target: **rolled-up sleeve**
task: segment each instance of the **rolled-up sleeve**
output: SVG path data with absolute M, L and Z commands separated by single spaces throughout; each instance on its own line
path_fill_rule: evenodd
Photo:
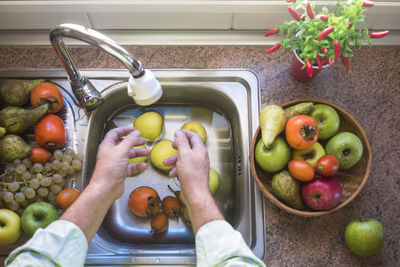
M 265 267 L 265 265 L 261 260 L 257 258 L 247 245 L 238 231 L 234 230 L 230 224 L 223 220 L 217 220 L 208 223 L 202 226 L 197 233 L 196 238 L 196 243 L 197 265 L 199 267 L 224 266 L 224 267 L 233 266 L 261 266 Z
M 70 222 L 62 220 L 57 220 L 44 229 L 38 229 L 30 240 L 22 246 L 11 252 L 5 262 L 5 266 L 13 267 L 18 266 L 69 266 L 67 267 L 83 266 L 85 261 L 88 245 L 87 240 L 83 232 L 74 224 Z

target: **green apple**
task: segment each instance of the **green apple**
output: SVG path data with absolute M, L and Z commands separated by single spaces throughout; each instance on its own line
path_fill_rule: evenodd
M 220 176 L 217 171 L 213 170 L 215 169 L 210 168 L 209 173 L 209 185 L 210 191 L 212 195 L 216 195 L 215 194 L 219 188 L 220 182 Z
M 135 157 L 131 159 L 130 158 L 129 164 L 135 164 L 139 163 L 146 162 L 148 158 L 149 157 L 146 156 L 142 157 Z M 133 149 L 140 148 L 144 148 L 145 150 L 146 146 L 144 145 L 140 145 L 142 146 L 137 146 L 133 147 Z
M 370 256 L 378 252 L 383 244 L 384 238 L 384 231 L 383 227 L 380 222 L 375 219 L 371 219 L 359 219 L 350 221 L 346 227 L 345 232 L 345 238 L 346 244 L 351 251 L 360 256 Z
M 198 122 L 194 121 L 190 121 L 192 122 L 185 123 L 181 128 L 182 129 L 191 131 L 196 133 L 199 134 L 202 139 L 203 143 L 206 143 L 207 139 L 207 133 L 203 125 Z
M 151 151 L 149 158 L 153 166 L 162 171 L 167 172 L 171 170 L 175 165 L 171 166 L 165 166 L 163 162 L 166 159 L 178 154 L 178 150 L 175 150 L 172 146 L 172 141 L 166 139 L 160 141 L 154 145 Z
M 317 163 L 320 158 L 326 154 L 324 149 L 320 143 L 316 142 L 312 147 L 306 149 L 298 150 L 294 150 L 293 152 L 292 159 L 295 160 L 302 160 L 306 161 L 312 165 L 315 169 Z
M 291 157 L 291 151 L 287 143 L 282 137 L 278 136 L 271 145 L 269 149 L 266 147 L 261 139 L 257 142 L 255 150 L 255 157 L 256 161 L 260 167 L 264 170 L 268 172 L 277 172 L 285 168 Z
M 339 162 L 339 169 L 348 169 L 352 167 L 361 159 L 363 152 L 363 145 L 361 141 L 355 134 L 348 132 L 342 132 L 332 137 L 328 142 L 325 149 L 327 154 L 332 155 L 338 158 Z
M 21 222 L 22 228 L 25 234 L 29 236 L 33 236 L 33 235 L 38 228 L 44 228 L 54 221 L 58 219 L 59 216 L 57 211 L 54 206 L 49 203 L 45 202 L 35 202 L 37 203 L 30 204 L 24 211 L 21 218 Z
M 18 214 L 11 210 L 7 209 L 0 209 L 0 245 L 6 245 L 14 243 L 20 236 L 21 234 L 20 218 Z
M 327 139 L 334 135 L 338 130 L 340 126 L 340 119 L 338 114 L 335 109 L 328 105 L 322 104 L 317 104 L 313 106 L 309 115 L 314 118 L 318 125 L 319 132 L 318 139 L 323 140 Z

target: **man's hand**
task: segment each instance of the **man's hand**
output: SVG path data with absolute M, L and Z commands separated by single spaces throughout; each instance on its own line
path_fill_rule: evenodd
M 91 182 L 97 183 L 111 189 L 114 194 L 114 199 L 120 198 L 124 190 L 124 181 L 126 177 L 142 171 L 146 169 L 148 163 L 129 164 L 129 160 L 134 157 L 146 156 L 150 154 L 150 150 L 141 148 L 131 149 L 135 146 L 142 145 L 145 143 L 145 139 L 141 137 L 139 131 L 132 127 L 126 127 L 122 128 L 116 128 L 109 131 L 104 138 L 98 149 L 96 166 L 93 177 Z

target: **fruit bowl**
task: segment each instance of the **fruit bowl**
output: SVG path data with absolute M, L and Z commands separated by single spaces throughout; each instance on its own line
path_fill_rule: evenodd
M 335 176 L 343 184 L 341 201 L 340 201 L 339 205 L 332 209 L 324 211 L 314 211 L 308 208 L 301 210 L 295 209 L 280 200 L 272 193 L 271 182 L 274 173 L 269 173 L 260 168 L 255 160 L 255 148 L 258 141 L 261 137 L 261 131 L 259 126 L 253 138 L 250 154 L 251 171 L 257 185 L 267 198 L 280 208 L 292 214 L 308 217 L 321 216 L 338 210 L 342 208 L 352 201 L 357 196 L 364 186 L 368 178 L 370 170 L 372 157 L 371 153 L 371 149 L 366 136 L 363 130 L 356 120 L 346 111 L 340 107 L 327 101 L 318 99 L 297 99 L 281 105 L 282 108 L 286 108 L 302 102 L 312 102 L 315 104 L 326 104 L 334 108 L 337 112 L 340 118 L 340 126 L 338 133 L 346 131 L 351 132 L 358 136 L 362 142 L 364 151 L 361 159 L 356 165 L 348 169 L 339 171 Z M 325 147 L 326 141 L 319 141 L 319 142 Z M 284 132 L 279 135 L 284 137 Z

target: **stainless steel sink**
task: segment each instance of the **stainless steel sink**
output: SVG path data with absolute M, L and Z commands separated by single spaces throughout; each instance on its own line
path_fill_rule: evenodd
M 241 232 L 245 241 L 258 257 L 263 258 L 265 251 L 265 222 L 263 197 L 251 178 L 248 159 L 251 140 L 258 124 L 259 102 L 259 83 L 255 74 L 246 70 L 153 70 L 164 90 L 162 98 L 154 105 L 145 108 L 137 106 L 127 94 L 126 86 L 129 72 L 122 70 L 114 71 L 82 71 L 101 92 L 105 100 L 103 104 L 89 115 L 73 104 L 73 100 L 66 92 L 64 96 L 69 104 L 66 120 L 67 124 L 68 146 L 86 155 L 82 174 L 73 178 L 81 190 L 87 185 L 94 170 L 97 149 L 105 133 L 111 128 L 117 126 L 132 125 L 132 119 L 143 110 L 156 110 L 163 114 L 165 119 L 165 129 L 163 138 L 172 140 L 174 132 L 189 120 L 199 121 L 206 127 L 209 137 L 207 143 L 212 168 L 216 169 L 221 175 L 221 185 L 215 196 L 216 203 L 226 219 L 237 230 Z M 137 217 L 131 214 L 127 205 L 129 194 L 136 187 L 146 185 L 154 187 L 162 197 L 172 194 L 167 185 L 179 190 L 179 183 L 150 166 L 146 171 L 136 176 L 127 178 L 124 195 L 111 207 L 100 229 L 90 245 L 86 261 L 86 265 L 121 265 L 125 264 L 140 265 L 192 265 L 196 263 L 193 231 L 180 220 L 170 220 L 168 233 L 157 237 L 150 233 L 149 220 Z M 44 71 L 0 72 L 0 78 L 47 78 L 65 88 L 70 88 L 63 71 Z

